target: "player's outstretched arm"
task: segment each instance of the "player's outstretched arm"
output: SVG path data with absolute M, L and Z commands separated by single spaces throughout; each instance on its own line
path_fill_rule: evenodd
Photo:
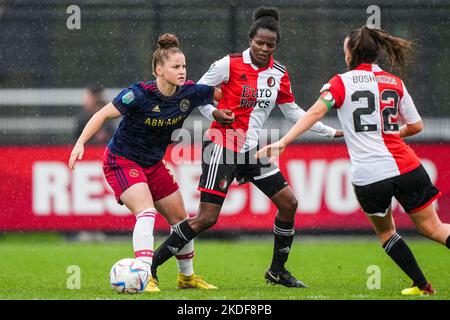
M 259 150 L 256 154 L 256 158 L 269 157 L 274 157 L 278 156 L 283 153 L 287 145 L 291 143 L 299 136 L 309 129 L 317 122 L 322 119 L 329 110 L 326 104 L 320 100 L 317 101 L 296 123 L 279 141 L 268 145 Z
M 107 120 L 116 118 L 122 115 L 112 103 L 109 103 L 93 115 L 86 125 L 76 143 L 72 151 L 69 161 L 69 170 L 73 170 L 76 160 L 81 160 L 83 156 L 84 152 L 84 145 L 102 126 Z
M 300 119 L 305 115 L 306 111 L 304 110 L 295 103 L 284 103 L 286 104 L 279 105 L 280 109 L 286 118 L 296 123 Z M 318 121 L 309 129 L 313 132 L 319 135 L 331 138 L 338 138 L 343 136 L 342 130 L 338 130 L 326 125 L 319 121 Z
M 299 136 L 309 129 L 315 124 L 322 119 L 329 110 L 325 103 L 318 99 L 315 104 L 306 112 L 288 132 L 281 140 L 286 146 L 291 143 Z

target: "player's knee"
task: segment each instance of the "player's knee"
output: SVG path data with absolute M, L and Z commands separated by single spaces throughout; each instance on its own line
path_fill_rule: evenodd
M 295 213 L 297 210 L 299 202 L 298 201 L 296 198 L 293 198 L 291 202 L 291 209 L 294 214 L 295 214 Z
M 298 207 L 298 201 L 295 197 L 291 197 L 293 198 L 290 198 L 285 201 L 278 207 L 279 211 L 290 215 L 294 215 Z

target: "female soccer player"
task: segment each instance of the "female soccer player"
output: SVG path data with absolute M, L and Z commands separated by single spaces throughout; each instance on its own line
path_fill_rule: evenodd
M 331 107 L 337 108 L 338 116 L 343 127 L 345 140 L 348 148 L 352 165 L 354 190 L 359 203 L 369 219 L 385 251 L 395 262 L 413 280 L 413 286 L 402 291 L 402 295 L 414 295 L 433 294 L 434 290 L 423 274 L 408 246 L 396 231 L 391 208 L 392 197 L 396 198 L 406 211 L 420 233 L 429 238 L 450 247 L 450 225 L 441 222 L 432 204 L 441 194 L 431 181 L 415 153 L 401 138 L 419 133 L 423 127 L 421 119 L 409 94 L 402 80 L 398 77 L 382 70 L 376 63 L 379 56 L 384 53 L 393 67 L 399 67 L 400 71 L 405 67 L 412 42 L 391 35 L 385 31 L 363 28 L 349 32 L 344 41 L 345 62 L 349 68 L 348 72 L 334 76 L 322 89 L 319 99 L 281 140 L 258 151 L 257 156 L 276 156 L 285 150 L 286 146 L 324 116 Z M 406 125 L 400 126 L 400 120 L 404 121 Z
M 274 233 L 274 249 L 272 263 L 264 276 L 268 282 L 289 287 L 307 287 L 286 270 L 285 266 L 294 237 L 294 221 L 298 202 L 280 171 L 275 165 L 263 164 L 253 158 L 258 146 L 258 138 L 263 125 L 273 108 L 278 104 L 283 114 L 289 119 L 295 122 L 305 113 L 295 102 L 286 68 L 272 57 L 280 41 L 279 13 L 276 9 L 262 7 L 255 11 L 252 25 L 248 35 L 250 48 L 241 53 L 229 55 L 214 63 L 198 83 L 221 87 L 223 97 L 216 108 L 200 108 L 201 112 L 208 117 L 210 113 L 223 109 L 229 109 L 234 113 L 235 121 L 230 125 L 224 125 L 214 121 L 208 133 L 209 141 L 204 142 L 202 172 L 198 189 L 201 191 L 201 201 L 197 216 L 181 223 L 155 253 L 152 267 L 153 275 L 156 276 L 156 268 L 170 257 L 198 234 L 214 225 L 217 220 L 229 187 L 235 178 L 240 184 L 250 182 L 259 188 L 278 208 L 273 229 Z M 341 136 L 343 133 L 318 122 L 313 128 L 314 132 L 328 137 Z
M 161 213 L 175 230 L 180 222 L 188 218 L 178 185 L 163 159 L 167 147 L 171 142 L 171 136 L 173 131 L 182 127 L 183 122 L 195 107 L 206 104 L 214 98 L 219 100 L 221 92 L 207 85 L 196 85 L 190 81 L 186 81 L 186 66 L 185 57 L 180 48 L 177 38 L 172 33 L 160 36 L 157 43 L 158 47 L 153 54 L 152 68 L 156 81 L 136 83 L 120 92 L 113 100 L 94 115 L 87 124 L 72 151 L 69 162 L 69 169 L 73 170 L 75 161 L 82 159 L 85 144 L 102 126 L 108 120 L 123 116 L 119 126 L 104 152 L 103 165 L 105 177 L 114 192 L 118 202 L 125 205 L 137 217 L 133 235 L 133 245 L 136 258 L 151 265 L 152 261 L 154 240 L 153 230 L 156 213 Z M 193 273 L 194 242 L 190 241 L 176 254 L 179 271 L 178 286 L 184 288 L 217 289 L 208 283 Z M 159 291 L 157 279 L 150 279 L 145 291 Z M 217 121 L 229 121 L 230 116 L 219 110 L 213 114 Z

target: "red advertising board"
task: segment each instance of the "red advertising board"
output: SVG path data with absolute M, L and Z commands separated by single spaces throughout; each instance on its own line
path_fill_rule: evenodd
M 135 219 L 125 208 L 117 204 L 103 177 L 102 162 L 103 147 L 87 146 L 84 159 L 78 162 L 74 172 L 69 172 L 67 163 L 71 150 L 71 146 L 31 147 L 0 147 L 2 158 L 0 165 L 0 196 L 1 202 L 0 231 L 25 230 L 59 230 L 63 231 L 90 230 L 128 231 L 133 229 Z M 298 230 L 362 230 L 371 229 L 355 198 L 351 184 L 351 169 L 346 147 L 342 144 L 304 144 L 290 146 L 280 160 L 280 168 L 300 202 L 295 223 Z M 250 184 L 240 185 L 233 182 L 218 222 L 212 230 L 271 230 L 276 209 L 271 203 L 257 188 Z M 442 220 L 450 222 L 450 189 L 448 157 L 450 153 L 450 144 L 429 144 L 413 146 L 433 180 L 444 195 L 436 202 Z M 174 174 L 178 181 L 188 213 L 192 216 L 196 213 L 199 201 L 199 193 L 196 189 L 201 170 L 198 159 L 201 151 L 199 147 L 192 147 L 190 157 L 198 161 L 178 161 L 176 149 L 168 152 L 167 162 L 171 164 Z M 397 228 L 414 228 L 406 214 L 394 203 Z M 156 229 L 168 230 L 168 224 L 161 215 L 156 218 Z

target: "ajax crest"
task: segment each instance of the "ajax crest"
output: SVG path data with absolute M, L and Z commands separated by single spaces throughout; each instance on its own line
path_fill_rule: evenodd
M 185 112 L 189 109 L 190 105 L 190 101 L 187 99 L 183 99 L 180 103 L 180 110 L 184 112 Z

